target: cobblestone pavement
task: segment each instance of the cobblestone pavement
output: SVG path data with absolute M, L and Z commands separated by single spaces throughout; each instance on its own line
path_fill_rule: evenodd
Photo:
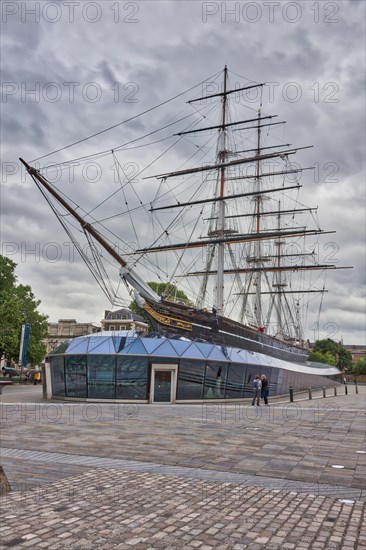
M 1 548 L 116 548 L 157 549 L 162 548 L 239 549 L 366 549 L 365 530 L 361 529 L 365 505 L 365 387 L 360 387 L 358 396 L 351 387 L 348 394 L 319 399 L 299 400 L 290 405 L 284 398 L 272 399 L 270 407 L 252 408 L 248 403 L 169 406 L 42 402 L 40 387 L 13 387 L 4 390 L 1 406 L 2 464 L 14 491 L 2 497 Z

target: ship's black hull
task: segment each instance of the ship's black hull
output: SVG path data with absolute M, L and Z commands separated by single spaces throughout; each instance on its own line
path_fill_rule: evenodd
M 252 352 L 257 352 L 291 362 L 305 363 L 309 355 L 306 350 L 279 340 L 239 323 L 203 310 L 196 310 L 190 307 L 167 302 L 155 303 L 145 303 L 145 311 L 149 318 L 154 331 L 167 337 L 183 336 L 193 340 L 202 340 L 219 345 L 243 349 Z

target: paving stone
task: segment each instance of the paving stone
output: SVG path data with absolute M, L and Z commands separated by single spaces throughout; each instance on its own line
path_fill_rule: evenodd
M 103 419 L 97 422 L 86 422 L 80 417 L 81 405 L 70 423 L 63 417 L 61 424 L 38 422 L 36 439 L 28 426 L 34 421 L 24 422 L 12 417 L 12 423 L 4 423 L 2 432 L 3 454 L 2 462 L 13 490 L 3 501 L 7 511 L 1 548 L 15 547 L 90 549 L 185 549 L 220 550 L 263 549 L 362 548 L 366 542 L 360 531 L 365 509 L 364 456 L 355 457 L 356 450 L 365 449 L 364 432 L 364 388 L 360 388 L 360 396 L 339 397 L 339 417 L 327 419 L 326 400 L 301 403 L 301 417 L 295 422 L 283 421 L 284 406 L 276 405 L 255 422 L 263 437 L 252 432 L 253 417 L 235 419 L 235 407 L 222 418 L 203 418 L 204 406 L 140 406 L 134 422 L 115 422 L 115 405 L 101 405 Z M 339 503 L 338 498 L 354 500 L 353 506 Z M 335 471 L 331 464 L 345 464 L 344 470 Z M 26 522 L 19 526 L 19 507 Z M 63 411 L 68 411 L 69 404 L 62 402 Z

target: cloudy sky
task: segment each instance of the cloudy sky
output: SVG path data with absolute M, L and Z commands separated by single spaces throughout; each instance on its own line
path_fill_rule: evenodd
M 2 128 L 1 145 L 2 167 L 2 253 L 16 262 L 19 281 L 30 285 L 41 302 L 40 309 L 53 321 L 63 318 L 75 318 L 81 322 L 100 322 L 104 311 L 111 306 L 78 256 L 69 246 L 68 239 L 31 179 L 21 170 L 18 157 L 31 161 L 60 149 L 57 153 L 38 162 L 60 162 L 122 144 L 167 120 L 160 109 L 155 111 L 148 124 L 135 123 L 116 127 L 114 131 L 80 143 L 71 149 L 64 147 L 138 114 L 208 79 L 222 70 L 225 65 L 243 81 L 272 83 L 265 88 L 263 102 L 266 110 L 278 113 L 292 130 L 290 142 L 299 145 L 313 144 L 314 148 L 304 161 L 318 166 L 318 174 L 304 190 L 304 203 L 317 206 L 322 228 L 338 231 L 323 242 L 324 254 L 333 250 L 339 265 L 355 267 L 351 269 L 328 272 L 319 337 L 330 336 L 347 344 L 365 344 L 365 194 L 364 190 L 365 110 L 365 4 L 363 0 L 277 2 L 117 1 L 81 2 L 2 2 L 1 37 L 2 69 Z M 63 184 L 57 180 L 58 187 L 83 202 L 83 186 L 72 189 L 70 178 Z M 147 163 L 134 154 L 132 161 L 140 167 Z M 310 322 L 305 333 L 311 339 L 315 335 Z M 105 193 L 102 178 L 95 196 Z

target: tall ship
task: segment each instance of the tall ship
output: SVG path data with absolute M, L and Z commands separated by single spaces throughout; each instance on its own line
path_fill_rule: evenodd
M 172 99 L 183 101 L 180 110 L 170 106 L 169 99 L 157 107 L 168 107 L 168 116 L 159 118 L 159 124 L 149 128 L 142 122 L 143 134 L 128 140 L 120 146 L 113 145 L 103 150 L 66 159 L 43 166 L 21 160 L 111 302 L 118 303 L 121 282 L 125 284 L 129 296 L 148 317 L 154 334 L 169 338 L 198 340 L 260 353 L 296 363 L 305 363 L 308 357 L 308 345 L 303 329 L 304 313 L 316 297 L 321 304 L 325 288 L 320 277 L 326 270 L 340 268 L 335 262 L 320 262 L 315 244 L 321 236 L 333 232 L 322 230 L 317 220 L 317 207 L 303 205 L 300 196 L 302 184 L 315 167 L 301 165 L 293 159 L 312 146 L 302 144 L 297 148 L 278 137 L 278 130 L 285 123 L 263 110 L 263 92 L 266 83 L 235 82 L 226 67 L 203 87 L 203 82 Z M 56 187 L 47 175 L 52 168 L 63 174 L 73 166 L 89 162 L 106 158 L 113 170 L 97 184 L 107 196 L 86 208 L 79 205 L 75 197 L 68 197 L 60 179 Z M 118 270 L 119 283 L 113 285 L 107 269 Z M 155 111 L 151 109 L 131 119 L 132 124 Z M 87 249 L 79 244 L 80 234 L 84 235 Z M 83 189 L 73 185 L 79 197 Z M 254 95 L 258 98 L 257 102 L 247 100 Z M 129 154 L 134 160 L 125 164 Z M 114 184 L 109 188 L 110 173 Z

